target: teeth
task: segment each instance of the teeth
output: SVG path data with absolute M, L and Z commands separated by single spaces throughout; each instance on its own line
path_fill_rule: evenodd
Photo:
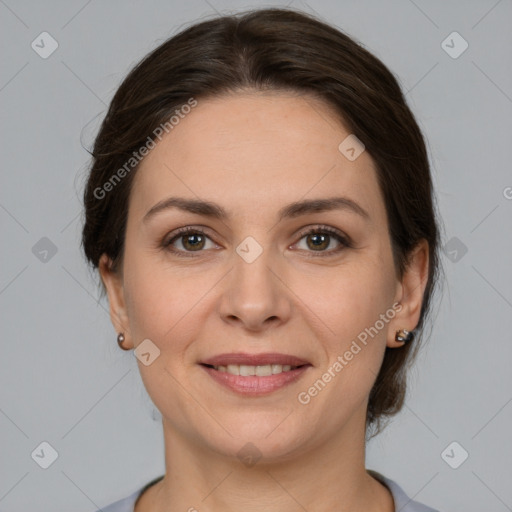
M 214 366 L 215 369 L 221 372 L 226 372 L 234 375 L 245 376 L 268 376 L 289 371 L 298 367 L 296 366 L 275 364 L 258 366 L 242 365 L 235 365 L 231 364 L 226 366 Z
M 240 372 L 239 373 L 240 376 L 248 376 L 255 375 L 256 371 L 256 367 L 253 366 L 241 365 L 239 367 Z
M 227 368 L 227 372 L 234 375 L 240 375 L 240 366 L 238 365 L 228 365 Z M 219 369 L 221 372 L 220 367 L 216 369 Z
M 255 374 L 258 376 L 262 377 L 263 376 L 267 376 L 272 375 L 272 366 L 270 365 L 265 365 L 263 366 L 258 366 L 257 365 Z

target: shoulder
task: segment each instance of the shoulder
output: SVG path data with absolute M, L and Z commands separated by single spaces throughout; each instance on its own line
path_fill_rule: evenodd
M 368 473 L 389 488 L 395 503 L 395 511 L 406 512 L 439 512 L 439 511 L 409 498 L 403 489 L 394 481 L 373 470 L 367 470 Z
M 96 512 L 133 512 L 136 500 L 142 491 L 142 489 L 139 489 L 126 498 L 117 501 L 105 507 L 103 507 Z
M 96 512 L 133 512 L 138 498 L 145 491 L 151 486 L 163 479 L 165 474 L 154 479 L 128 496 L 122 499 L 103 507 Z

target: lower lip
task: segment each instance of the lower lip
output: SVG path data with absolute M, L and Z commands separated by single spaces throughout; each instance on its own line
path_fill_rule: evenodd
M 213 368 L 201 365 L 203 369 L 207 371 L 212 378 L 222 385 L 236 392 L 244 395 L 257 396 L 268 394 L 284 387 L 300 378 L 308 369 L 312 365 L 305 365 L 293 370 L 272 375 L 266 376 L 241 376 L 235 375 L 225 372 L 221 372 Z

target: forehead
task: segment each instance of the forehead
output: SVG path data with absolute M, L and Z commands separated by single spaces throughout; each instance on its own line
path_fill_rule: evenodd
M 214 200 L 225 204 L 227 209 L 243 215 L 255 215 L 264 207 L 278 210 L 283 204 L 307 197 L 313 198 L 346 195 L 357 201 L 372 216 L 378 216 L 383 210 L 382 198 L 378 189 L 374 164 L 368 153 L 364 152 L 352 162 L 339 150 L 339 146 L 351 133 L 328 105 L 308 95 L 270 92 L 262 93 L 254 92 L 197 100 L 197 105 L 186 114 L 143 160 L 137 171 L 133 185 L 131 205 L 141 216 L 155 203 L 170 195 Z

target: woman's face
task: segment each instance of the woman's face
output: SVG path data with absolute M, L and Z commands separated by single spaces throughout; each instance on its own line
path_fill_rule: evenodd
M 146 389 L 163 416 L 165 432 L 221 454 L 236 455 L 247 442 L 252 442 L 263 456 L 284 458 L 342 436 L 363 435 L 368 396 L 377 375 L 386 346 L 399 347 L 394 341 L 395 329 L 416 327 L 422 291 L 419 278 L 411 278 L 407 288 L 397 279 L 393 261 L 384 202 L 379 189 L 373 161 L 365 150 L 354 159 L 361 148 L 345 140 L 350 134 L 325 105 L 310 97 L 273 92 L 234 95 L 201 101 L 170 131 L 144 159 L 135 176 L 129 206 L 122 277 L 109 272 L 103 257 L 100 269 L 108 291 L 113 322 L 134 348 L 146 340 L 138 364 Z M 267 376 L 239 377 L 203 366 L 205 361 L 219 354 L 241 354 L 255 355 L 272 353 L 294 356 L 309 364 L 298 371 Z M 171 198 L 217 205 L 213 208 L 186 209 L 171 205 L 151 210 Z M 313 200 L 346 198 L 329 209 L 314 208 Z M 221 383 L 222 378 L 238 382 L 238 389 Z M 223 219 L 210 213 L 224 211 Z M 177 233 L 182 228 L 190 228 L 191 233 Z M 294 378 L 283 385 L 284 376 Z M 268 368 L 257 370 L 263 376 Z

